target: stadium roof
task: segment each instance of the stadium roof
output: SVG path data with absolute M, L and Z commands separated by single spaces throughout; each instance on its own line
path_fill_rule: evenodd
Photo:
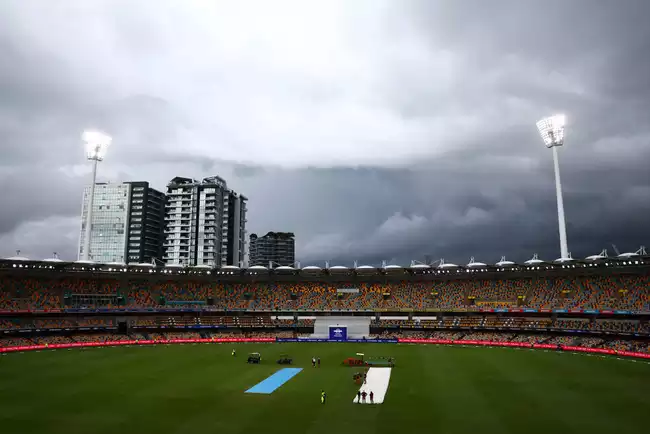
M 383 267 L 386 270 L 402 270 L 405 268 L 399 265 L 391 264 L 392 265 L 387 265 Z
M 474 257 L 472 257 L 471 256 L 470 261 L 467 265 L 468 268 L 482 268 L 487 267 L 487 264 L 480 262 L 475 261 Z
M 261 265 L 256 265 L 247 268 L 248 271 L 258 272 L 263 271 L 269 271 L 269 268 Z
M 6 260 L 15 261 L 29 261 L 30 259 L 26 257 L 18 256 L 12 256 L 14 257 L 10 257 L 6 258 Z
M 33 260 L 19 254 L 0 260 L 0 269 L 18 268 L 23 269 L 33 268 L 50 270 L 103 272 L 142 273 L 145 267 L 149 273 L 182 274 L 228 274 L 232 275 L 263 274 L 303 274 L 307 276 L 356 274 L 365 276 L 388 274 L 395 276 L 402 274 L 438 274 L 446 276 L 469 273 L 476 274 L 495 272 L 504 272 L 556 270 L 592 267 L 613 267 L 641 265 L 650 265 L 650 258 L 647 254 L 643 246 L 635 252 L 619 254 L 614 257 L 609 257 L 605 249 L 597 255 L 592 255 L 581 260 L 570 257 L 548 262 L 539 258 L 537 254 L 522 264 L 506 260 L 504 255 L 500 261 L 492 265 L 476 261 L 473 256 L 465 266 L 445 262 L 442 258 L 437 265 L 413 262 L 408 266 L 393 264 L 387 265 L 385 261 L 379 266 L 365 265 L 350 267 L 339 265 L 330 267 L 327 262 L 324 267 L 313 265 L 303 267 L 279 266 L 274 268 L 258 265 L 245 268 L 234 265 L 216 267 L 201 265 L 190 267 L 179 264 L 168 264 L 161 267 L 151 263 L 125 264 L 121 262 L 101 263 L 80 260 L 72 262 L 64 261 L 56 257 L 40 260 Z
M 333 266 L 328 268 L 329 271 L 335 271 L 333 272 L 342 271 L 347 271 L 351 270 L 349 268 L 345 266 L 337 265 L 338 266 Z M 308 268 L 310 267 L 306 267 L 304 269 Z
M 317 266 L 306 266 L 302 268 L 302 271 L 308 271 L 306 272 L 313 271 L 322 271 L 322 268 Z
M 592 255 L 585 258 L 586 261 L 593 261 L 606 260 L 608 257 L 607 250 L 603 249 L 598 255 Z
M 291 266 L 279 266 L 275 268 L 274 271 L 279 272 L 293 272 L 297 269 Z
M 506 260 L 506 256 L 502 256 L 500 260 L 500 261 L 495 264 L 498 267 L 509 267 L 518 265 L 515 262 Z
M 447 263 L 443 260 L 445 259 L 441 259 L 439 264 L 438 267 L 440 269 L 444 269 L 459 268 L 459 265 L 451 263 Z

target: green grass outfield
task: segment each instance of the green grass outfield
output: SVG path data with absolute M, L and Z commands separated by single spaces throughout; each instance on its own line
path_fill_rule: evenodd
M 504 348 L 481 348 L 423 345 L 290 343 L 286 344 L 209 344 L 77 349 L 8 354 L 0 357 L 0 432 L 8 434 L 171 433 L 207 434 L 212 433 L 325 433 L 329 434 L 404 433 L 499 433 L 591 433 L 650 433 L 650 363 L 606 357 Z M 368 355 L 397 357 L 385 403 L 378 405 L 356 405 L 351 402 L 358 388 L 351 380 L 355 369 L 341 366 L 341 360 L 358 352 Z M 269 396 L 243 393 L 280 368 L 274 360 L 286 351 L 304 370 Z M 245 356 L 250 351 L 262 352 L 263 365 L 246 365 Z M 323 367 L 314 370 L 310 365 L 311 356 L 321 357 Z M 320 405 L 320 389 L 327 391 L 328 404 Z M 237 358 L 230 356 L 233 347 L 237 348 Z

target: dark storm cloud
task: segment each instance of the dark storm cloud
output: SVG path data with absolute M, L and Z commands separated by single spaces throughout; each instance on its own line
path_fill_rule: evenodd
M 5 2 L 0 7 L 0 180 L 6 193 L 0 213 L 0 254 L 9 255 L 16 249 L 33 256 L 75 256 L 81 192 L 89 173 L 80 149 L 79 132 L 88 127 L 105 128 L 115 139 L 108 158 L 100 167 L 100 180 L 148 180 L 161 190 L 172 176 L 203 177 L 218 174 L 250 199 L 249 232 L 294 231 L 298 238 L 298 257 L 306 263 L 401 262 L 429 257 L 465 264 L 471 255 L 484 262 L 495 262 L 503 255 L 523 261 L 536 252 L 550 260 L 558 256 L 557 219 L 551 154 L 542 144 L 533 125 L 539 117 L 561 110 L 568 114 L 567 146 L 560 151 L 570 249 L 575 257 L 590 255 L 615 244 L 624 252 L 650 240 L 646 217 L 650 211 L 650 28 L 646 24 L 650 3 L 642 1 L 502 1 L 313 2 L 275 2 L 272 9 L 259 2 L 265 20 L 258 23 L 245 7 L 227 1 L 201 8 L 192 2 L 131 2 L 91 2 L 71 2 L 65 11 L 35 2 Z

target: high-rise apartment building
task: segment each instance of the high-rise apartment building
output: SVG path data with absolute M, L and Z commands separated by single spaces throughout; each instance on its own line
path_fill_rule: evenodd
M 259 237 L 255 234 L 250 234 L 249 251 L 249 266 L 259 265 L 264 266 L 269 266 L 270 262 L 273 266 L 293 266 L 295 261 L 295 239 L 293 233 L 281 232 L 268 232 L 266 235 Z
M 128 263 L 141 263 L 162 262 L 164 235 L 164 223 L 166 196 L 161 192 L 150 187 L 148 182 L 130 182 L 131 187 L 130 193 L 127 246 L 127 253 Z
M 225 181 L 217 175 L 200 180 L 188 178 L 176 177 L 168 184 L 165 223 L 164 261 L 168 264 L 174 264 L 190 266 L 204 265 L 213 267 L 227 265 L 242 265 L 244 258 L 245 244 L 246 204 L 247 198 L 229 189 Z
M 117 262 L 126 263 L 150 262 L 155 258 L 160 259 L 162 255 L 165 195 L 150 187 L 147 182 L 129 182 L 120 184 L 104 183 L 97 183 L 95 187 L 90 238 L 90 260 L 101 263 Z M 90 185 L 84 189 L 82 201 L 82 222 L 79 243 L 78 256 L 80 260 L 84 257 L 83 247 L 86 234 L 86 220 L 90 191 Z

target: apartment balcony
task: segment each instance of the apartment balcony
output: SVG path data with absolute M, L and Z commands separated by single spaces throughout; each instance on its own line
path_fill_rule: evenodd
M 166 226 L 178 227 L 176 226 L 185 227 L 183 226 L 188 227 L 192 224 L 189 221 L 173 220 L 168 222 L 167 221 Z
M 180 243 L 176 243 L 172 240 L 168 241 L 164 241 L 163 246 L 167 248 L 168 247 L 170 248 L 177 247 L 185 249 L 188 249 L 190 245 L 189 241 L 182 242 Z
M 179 226 L 181 227 L 185 226 L 189 227 L 191 224 L 192 223 L 188 221 L 178 220 L 171 220 L 166 222 L 165 221 L 165 226 L 170 226 L 175 227 Z
M 183 201 L 177 202 L 179 201 L 174 201 L 172 202 L 166 202 L 165 205 L 165 209 L 172 209 L 181 208 L 181 210 L 188 209 L 192 208 L 191 207 L 192 202 L 190 201 Z
M 165 243 L 162 245 L 167 247 L 165 248 L 169 248 L 177 250 L 188 250 L 190 246 L 189 243 L 182 244 L 166 243 L 168 242 Z

